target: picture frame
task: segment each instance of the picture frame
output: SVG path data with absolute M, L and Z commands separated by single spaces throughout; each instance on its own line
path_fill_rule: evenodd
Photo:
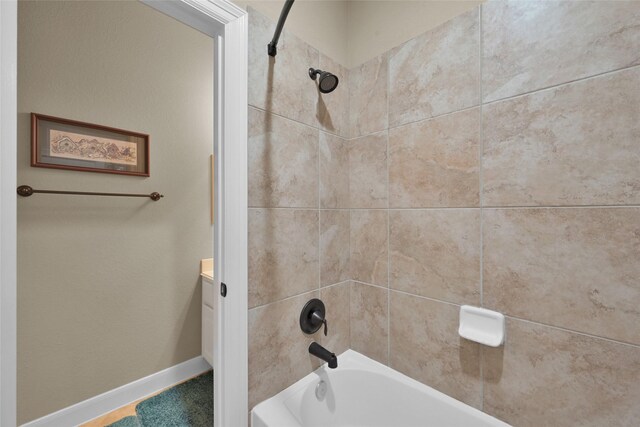
M 150 173 L 149 160 L 149 135 L 137 132 L 100 125 L 35 113 L 31 113 L 31 167 L 37 167 L 149 177 Z

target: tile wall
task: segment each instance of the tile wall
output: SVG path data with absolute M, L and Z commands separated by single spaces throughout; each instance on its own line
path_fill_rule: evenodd
M 516 426 L 567 425 L 638 425 L 640 421 L 640 98 L 640 2 L 517 2 L 491 1 L 350 71 L 351 109 L 350 157 L 351 209 L 351 347 L 439 390 Z M 506 345 L 496 350 L 461 339 L 457 333 L 459 305 L 476 305 L 503 312 L 508 316 Z
M 318 365 L 305 351 L 311 339 L 320 338 L 336 353 L 350 347 L 490 414 L 518 426 L 562 425 L 639 425 L 640 419 L 640 128 L 640 2 L 516 2 L 492 1 L 349 71 L 285 32 L 275 65 L 270 66 L 264 47 L 274 26 L 252 11 L 250 19 L 250 406 L 297 381 Z M 458 309 L 464 303 L 501 311 L 507 316 L 507 338 L 505 346 L 494 350 L 462 339 L 457 335 Z M 335 336 L 306 338 L 296 325 L 299 312 L 306 299 L 319 295 L 326 301 Z M 333 68 L 342 80 L 336 92 L 320 97 L 303 71 L 320 62 Z M 274 350 L 283 363 L 272 363 Z
M 349 161 L 345 154 L 348 150 L 349 116 L 348 73 L 344 68 L 285 30 L 280 39 L 277 56 L 273 59 L 268 56 L 266 47 L 274 32 L 275 24 L 249 7 L 249 309 L 249 408 L 284 389 L 319 366 L 320 360 L 308 354 L 308 345 L 315 340 L 338 354 L 350 347 L 350 288 L 349 237 L 350 227 L 349 206 Z M 299 328 L 299 315 L 305 303 L 312 298 L 320 298 L 326 303 L 329 335 L 325 338 L 320 331 L 312 336 L 305 335 Z M 327 95 L 320 95 L 307 72 L 310 67 L 330 70 L 340 77 L 339 90 Z

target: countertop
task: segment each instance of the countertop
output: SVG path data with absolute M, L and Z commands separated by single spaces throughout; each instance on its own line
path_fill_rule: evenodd
M 200 271 L 201 277 L 202 277 L 211 281 L 213 281 L 214 273 L 213 262 L 213 258 L 208 258 L 210 259 L 202 259 L 200 263 Z

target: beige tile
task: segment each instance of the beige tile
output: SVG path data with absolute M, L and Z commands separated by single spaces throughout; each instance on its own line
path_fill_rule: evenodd
M 463 339 L 458 335 L 459 306 L 439 302 L 391 291 L 390 312 L 390 366 L 395 369 L 448 395 L 476 408 L 482 408 L 482 403 L 479 344 Z
M 249 68 L 248 91 L 249 105 L 263 109 L 309 125 L 317 125 L 316 110 L 317 110 L 318 92 L 313 81 L 309 78 L 308 71 L 309 67 L 318 68 L 319 60 L 319 55 L 318 51 L 291 34 L 286 29 L 282 32 L 278 45 L 278 52 L 276 57 L 270 57 L 267 53 L 267 45 L 273 36 L 276 24 L 249 7 Z
M 410 293 L 462 304 L 478 305 L 480 301 L 480 214 L 479 209 L 469 210 L 445 209 L 447 210 L 406 210 L 390 212 L 390 287 Z
M 640 221 L 640 208 L 562 208 L 556 209 L 513 209 L 484 211 L 484 305 L 514 316 L 640 345 L 640 329 L 632 326 L 640 324 Z
M 321 53 L 319 69 L 330 72 L 339 78 L 339 82 L 338 87 L 332 92 L 327 94 L 323 94 L 318 91 L 316 103 L 316 114 L 320 128 L 328 132 L 339 135 L 346 138 L 349 137 L 349 85 L 348 70 L 344 67 L 327 56 Z
M 256 207 L 318 207 L 318 183 L 319 179 L 318 162 L 318 130 L 269 113 L 249 108 L 249 206 Z
M 320 338 L 321 331 L 310 336 L 303 333 L 300 328 L 299 321 L 300 312 L 308 300 L 318 297 L 318 290 L 261 307 L 249 310 L 249 408 L 281 391 L 311 372 L 321 365 L 321 361 L 308 353 L 308 347 L 311 342 Z
M 483 109 L 484 136 L 483 173 L 485 206 L 624 204 L 640 204 L 640 143 L 640 67 L 599 77 L 489 105 Z
M 377 132 L 386 129 L 388 125 L 387 102 L 388 70 L 388 56 L 384 54 L 373 59 L 349 71 L 349 77 L 350 105 L 349 109 L 350 123 L 350 134 L 352 138 Z
M 389 123 L 392 127 L 478 105 L 480 101 L 479 68 L 479 7 L 459 16 L 432 30 L 405 43 L 401 46 L 391 51 L 389 66 L 390 80 L 389 99 Z
M 350 207 L 349 177 L 349 142 L 339 137 L 324 132 L 320 132 L 319 148 L 320 164 L 320 208 L 346 208 Z
M 319 341 L 325 348 L 339 355 L 350 348 L 350 282 L 346 282 L 333 286 L 322 288 L 320 292 L 321 296 L 326 308 L 326 316 L 328 328 L 328 334 L 326 337 L 319 333 Z
M 524 427 L 555 426 L 640 426 L 640 407 L 638 400 L 640 393 L 640 348 L 584 336 L 525 322 L 507 319 L 506 346 L 494 349 L 483 348 L 484 371 L 484 411 L 511 424 Z
M 318 211 L 304 210 L 295 210 L 249 209 L 249 307 L 262 305 L 310 290 L 318 288 L 319 249 Z
M 387 131 L 355 139 L 349 141 L 350 208 L 387 208 L 388 178 L 387 169 L 387 142 L 388 136 Z
M 483 93 L 485 101 L 495 100 L 633 65 L 640 64 L 638 49 L 640 42 L 640 4 L 636 1 L 519 1 L 515 2 L 491 1 L 482 5 L 483 56 Z
M 470 207 L 479 206 L 480 109 L 474 109 L 404 126 L 389 130 L 389 202 L 391 207 Z
M 350 220 L 350 250 L 351 278 L 362 282 L 385 286 L 388 282 L 388 212 L 381 210 L 352 210 Z
M 355 282 L 351 282 L 350 308 L 351 316 L 351 349 L 361 353 L 384 364 L 388 364 L 388 293 L 387 289 L 376 287 Z
M 350 212 L 346 210 L 335 211 L 323 210 L 320 213 L 320 279 L 323 286 L 332 284 L 344 281 L 350 278 L 350 251 L 349 247 L 350 233 Z

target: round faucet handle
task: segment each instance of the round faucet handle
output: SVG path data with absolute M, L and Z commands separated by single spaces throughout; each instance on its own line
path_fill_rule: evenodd
M 327 322 L 325 317 L 326 313 L 324 303 L 320 300 L 315 298 L 308 301 L 305 305 L 300 315 L 300 326 L 303 332 L 307 334 L 312 334 L 316 332 L 324 325 L 324 334 L 327 335 Z

